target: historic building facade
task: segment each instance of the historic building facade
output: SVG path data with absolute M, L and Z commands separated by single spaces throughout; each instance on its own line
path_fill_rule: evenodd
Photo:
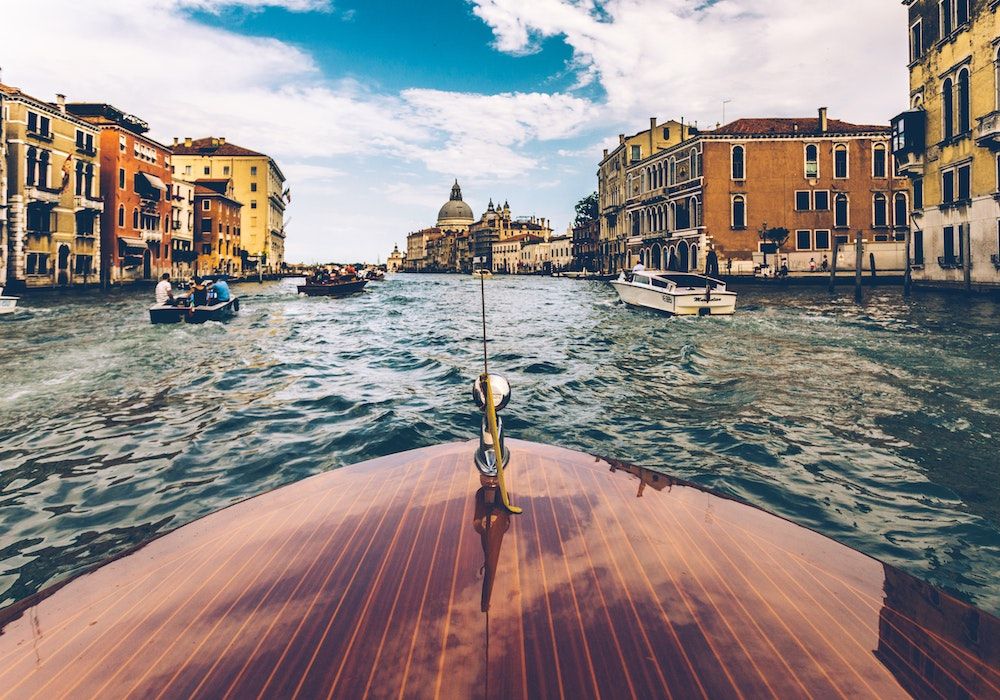
M 210 137 L 198 139 L 175 139 L 173 149 L 174 172 L 186 180 L 213 179 L 227 179 L 233 182 L 233 198 L 242 204 L 241 215 L 242 244 L 246 254 L 246 271 L 254 271 L 261 267 L 265 272 L 279 271 L 284 263 L 285 232 L 284 213 L 291 194 L 285 187 L 285 177 L 272 157 L 228 142 L 224 138 Z
M 593 272 L 601 269 L 599 250 L 600 241 L 599 236 L 600 231 L 599 220 L 594 220 L 572 228 L 572 244 L 573 268 L 577 270 L 585 270 Z
M 808 269 L 810 259 L 818 265 L 835 245 L 854 241 L 854 232 L 860 229 L 867 248 L 888 265 L 901 268 L 892 253 L 901 250 L 909 223 L 910 189 L 906 178 L 893 177 L 888 126 L 856 125 L 828 118 L 825 108 L 812 118 L 741 119 L 711 131 L 699 132 L 688 139 L 631 165 L 626 173 L 624 213 L 629 226 L 626 263 L 643 262 L 647 267 L 686 270 L 702 269 L 706 249 L 713 246 L 726 268 L 758 265 L 774 245 L 760 239 L 762 230 L 781 227 L 789 230 L 789 239 L 780 250 L 792 269 Z
M 386 268 L 389 273 L 394 273 L 399 271 L 403 268 L 405 261 L 405 254 L 401 253 L 398 248 L 398 245 L 394 245 L 393 250 L 387 259 Z
M 195 186 L 193 182 L 186 181 L 174 174 L 168 193 L 171 206 L 171 248 L 172 276 L 179 278 L 188 278 L 194 274 L 198 253 L 195 247 Z
M 6 92 L 0 91 L 0 289 L 7 284 L 8 253 L 9 249 L 7 219 L 7 191 L 8 187 L 7 178 L 7 139 L 6 135 L 7 131 L 6 124 L 8 119 L 4 103 Z
M 599 207 L 597 257 L 600 269 L 606 272 L 614 272 L 623 267 L 627 258 L 626 242 L 631 233 L 625 212 L 628 195 L 626 186 L 627 172 L 630 167 L 663 149 L 681 142 L 697 130 L 674 120 L 659 125 L 655 117 L 650 119 L 650 128 L 630 136 L 619 134 L 619 145 L 611 151 L 605 149 L 598 168 L 598 203 Z
M 171 253 L 170 150 L 147 136 L 149 127 L 146 122 L 108 104 L 90 103 L 75 103 L 67 106 L 71 112 L 100 130 L 101 187 L 104 203 L 101 219 L 102 283 L 111 284 L 156 279 L 162 273 L 171 271 Z
M 57 103 L 49 103 L 30 96 L 15 88 L 0 84 L 3 101 L 4 148 L 6 159 L 6 224 L 0 224 L 6 235 L 6 283 L 12 287 L 43 287 L 94 284 L 99 281 L 101 248 L 101 212 L 103 207 L 100 194 L 99 132 L 97 128 L 69 113 L 63 96 L 57 96 Z
M 911 254 L 914 281 L 939 285 L 1000 288 L 1000 39 L 1000 23 L 997 0 L 907 0 L 910 44 L 910 109 L 894 118 L 893 148 L 903 172 L 912 179 L 915 198 Z
M 243 258 L 241 244 L 242 204 L 235 198 L 232 180 L 219 178 L 205 178 L 195 181 L 194 200 L 195 222 L 195 242 L 198 255 L 196 263 L 196 274 L 222 273 L 232 275 L 241 275 Z

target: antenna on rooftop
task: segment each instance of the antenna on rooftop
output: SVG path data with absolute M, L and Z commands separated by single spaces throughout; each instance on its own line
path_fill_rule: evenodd
M 722 125 L 726 124 L 726 105 L 734 100 L 730 99 L 724 99 L 722 102 Z

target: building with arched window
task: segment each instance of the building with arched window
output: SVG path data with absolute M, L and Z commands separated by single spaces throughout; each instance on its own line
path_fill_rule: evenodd
M 707 250 L 713 247 L 724 264 L 732 260 L 734 270 L 752 270 L 774 246 L 761 239 L 761 229 L 783 227 L 790 231 L 789 242 L 780 250 L 792 269 L 809 269 L 809 261 L 832 253 L 834 245 L 853 242 L 855 231 L 860 229 L 866 246 L 876 253 L 881 267 L 902 268 L 902 250 L 908 216 L 891 218 L 895 193 L 910 194 L 909 182 L 903 177 L 890 177 L 889 125 L 857 125 L 829 118 L 824 108 L 814 117 L 741 119 L 713 130 L 692 132 L 685 140 L 642 159 L 627 170 L 626 179 L 634 185 L 624 207 L 629 230 L 625 238 L 626 255 L 622 267 L 641 261 L 647 266 L 691 270 L 704 263 Z M 655 173 L 666 172 L 666 187 L 656 187 L 657 179 L 635 176 L 640 173 Z
M 893 151 L 903 173 L 913 181 L 911 258 L 913 282 L 949 286 L 1000 288 L 1000 48 L 996 39 L 1000 34 L 1000 21 L 995 0 L 907 0 L 910 35 L 910 109 L 893 119 Z M 894 200 L 893 212 L 902 205 Z
M 63 95 L 52 104 L 28 95 L 16 88 L 0 84 L 0 97 L 3 103 L 2 158 L 7 168 L 0 168 L 0 185 L 6 194 L 6 209 L 0 209 L 0 241 L 4 243 L 0 258 L 0 286 L 5 284 L 11 288 L 92 285 L 99 281 L 101 245 L 101 222 L 99 218 L 103 208 L 99 187 L 101 169 L 97 129 L 69 113 Z

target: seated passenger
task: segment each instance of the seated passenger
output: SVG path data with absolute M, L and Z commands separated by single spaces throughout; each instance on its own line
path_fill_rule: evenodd
M 157 304 L 162 305 L 167 305 L 171 306 L 176 305 L 177 301 L 174 297 L 169 273 L 163 273 L 160 282 L 156 285 L 155 292 L 155 299 Z
M 194 306 L 203 306 L 207 305 L 208 287 L 201 277 L 196 275 L 190 288 L 189 296 Z
M 221 302 L 226 302 L 231 300 L 231 291 L 227 282 L 223 279 L 217 279 L 211 287 L 215 294 L 216 301 Z

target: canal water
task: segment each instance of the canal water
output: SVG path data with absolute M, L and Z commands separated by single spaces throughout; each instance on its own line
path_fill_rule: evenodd
M 509 435 L 589 451 L 662 469 L 756 504 L 907 570 L 995 613 L 1000 612 L 1000 366 L 1000 307 L 988 300 L 921 294 L 906 302 L 895 289 L 872 290 L 860 307 L 847 294 L 831 299 L 823 289 L 741 289 L 739 313 L 733 318 L 672 319 L 619 306 L 610 285 L 550 278 L 498 278 L 487 281 L 491 369 L 508 375 L 515 393 L 505 414 Z M 351 299 L 315 299 L 296 296 L 294 280 L 238 285 L 242 313 L 226 325 L 152 327 L 147 320 L 148 290 L 76 295 L 33 295 L 14 317 L 0 320 L 0 607 L 143 540 L 247 497 L 325 470 L 394 452 L 475 436 L 479 420 L 469 392 L 481 365 L 479 283 L 466 276 L 396 276 Z

